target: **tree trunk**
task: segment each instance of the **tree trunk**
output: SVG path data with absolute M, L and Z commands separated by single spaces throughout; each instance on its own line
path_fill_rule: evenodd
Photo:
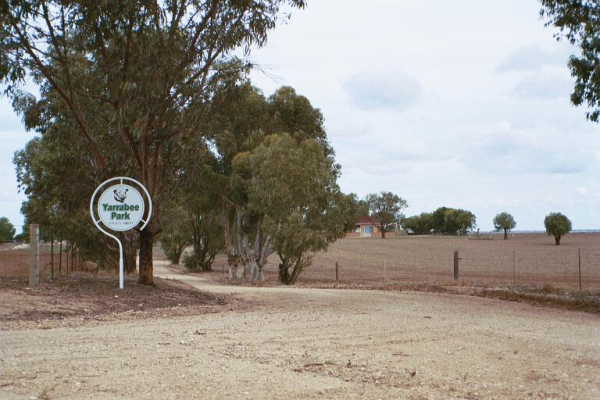
M 230 280 L 239 280 L 243 279 L 243 268 L 240 266 L 239 257 L 237 257 L 232 255 L 228 255 L 228 265 L 229 271 L 228 275 Z
M 385 239 L 385 228 L 382 224 L 380 227 L 381 237 L 383 239 Z
M 508 239 L 507 230 L 506 228 L 504 231 L 504 240 L 507 240 Z
M 289 269 L 286 263 L 282 263 L 280 264 L 279 265 L 279 279 L 281 283 L 288 285 L 290 284 L 290 276 Z
M 152 255 L 154 234 L 147 229 L 140 232 L 140 243 L 139 268 L 138 283 L 148 285 L 154 285 L 153 278 L 153 253 Z
M 558 245 L 556 246 L 560 245 L 561 236 L 555 236 L 555 245 Z

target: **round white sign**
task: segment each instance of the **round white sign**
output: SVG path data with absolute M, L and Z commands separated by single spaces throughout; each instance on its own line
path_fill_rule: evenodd
M 144 214 L 144 201 L 139 191 L 133 186 L 126 184 L 117 184 L 111 186 L 104 190 L 99 198 L 97 208 L 99 218 L 107 228 L 116 231 L 127 231 L 137 226 L 142 219 Z

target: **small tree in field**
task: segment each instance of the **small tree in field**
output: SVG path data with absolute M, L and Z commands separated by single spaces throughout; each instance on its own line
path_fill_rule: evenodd
M 516 223 L 512 215 L 506 212 L 502 212 L 495 216 L 494 221 L 493 219 L 494 226 L 497 231 L 504 230 L 504 240 L 508 240 L 508 232 L 516 227 Z
M 560 245 L 561 237 L 570 232 L 572 229 L 571 221 L 564 215 L 560 213 L 551 213 L 545 217 L 544 222 L 547 234 L 554 236 L 556 245 Z
M 371 216 L 378 220 L 380 226 L 381 238 L 385 240 L 385 233 L 393 229 L 400 220 L 402 215 L 400 211 L 408 206 L 406 200 L 390 192 L 382 192 L 378 194 L 371 194 L 367 195 L 366 200 Z

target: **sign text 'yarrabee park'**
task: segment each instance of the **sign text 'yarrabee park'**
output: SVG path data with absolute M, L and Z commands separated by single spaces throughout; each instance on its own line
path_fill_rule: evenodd
M 109 231 L 124 232 L 136 228 L 141 232 L 146 228 L 152 215 L 152 200 L 148 191 L 143 184 L 132 178 L 126 177 L 114 177 L 103 182 L 95 190 L 90 200 L 90 214 L 93 222 L 101 232 L 115 240 L 119 247 L 119 288 L 124 289 L 124 263 L 123 246 L 120 239 Z M 145 201 L 138 189 L 142 190 L 146 197 Z
M 137 226 L 144 216 L 144 201 L 142 196 L 136 188 L 127 184 L 121 183 L 110 186 L 103 191 L 98 201 L 97 209 L 99 218 L 106 227 L 115 231 L 127 231 Z

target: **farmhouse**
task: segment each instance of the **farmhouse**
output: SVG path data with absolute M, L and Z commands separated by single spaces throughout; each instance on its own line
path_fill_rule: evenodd
M 348 233 L 346 237 L 374 237 L 380 234 L 379 222 L 375 218 L 368 216 L 363 216 L 358 219 L 356 223 L 353 231 Z

